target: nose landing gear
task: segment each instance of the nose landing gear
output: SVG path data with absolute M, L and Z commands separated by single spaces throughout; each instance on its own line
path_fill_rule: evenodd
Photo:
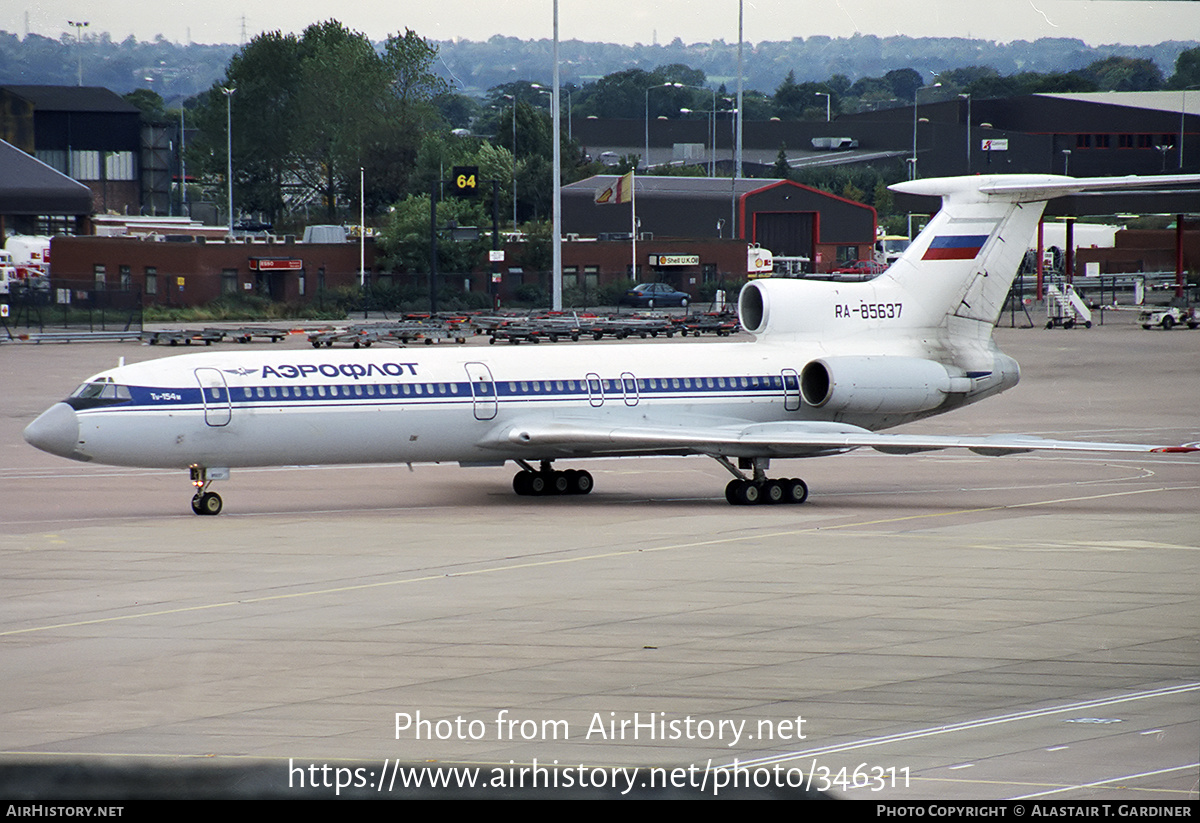
M 194 514 L 215 516 L 221 512 L 223 507 L 223 502 L 219 494 L 208 491 L 209 485 L 215 480 L 228 480 L 230 470 L 222 468 L 212 468 L 194 465 L 190 469 L 191 483 L 197 489 L 191 503 Z
M 198 492 L 193 498 L 191 503 L 194 513 L 201 515 L 214 515 L 219 514 L 223 506 L 223 502 L 219 494 L 212 492 L 206 492 L 202 493 Z

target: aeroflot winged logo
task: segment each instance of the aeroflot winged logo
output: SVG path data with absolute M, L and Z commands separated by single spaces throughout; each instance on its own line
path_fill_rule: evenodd
M 933 239 L 923 256 L 922 260 L 968 260 L 976 258 L 989 235 L 939 235 Z

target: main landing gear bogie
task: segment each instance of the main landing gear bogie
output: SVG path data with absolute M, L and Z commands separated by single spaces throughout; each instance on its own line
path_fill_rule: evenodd
M 540 470 L 524 468 L 513 476 L 513 488 L 516 494 L 523 496 L 583 495 L 591 492 L 594 485 L 592 475 L 586 471 L 573 469 L 562 471 L 550 469 L 548 464 L 544 464 Z
M 808 487 L 804 481 L 796 478 L 755 481 L 746 479 L 735 479 L 730 481 L 725 490 L 726 500 L 732 505 L 785 504 L 803 504 L 808 498 Z
M 769 457 L 739 457 L 737 468 L 726 456 L 710 455 L 735 478 L 726 485 L 725 494 L 727 502 L 732 505 L 785 504 L 803 504 L 807 500 L 809 492 L 807 484 L 799 478 L 768 478 L 766 474 L 770 464 Z M 748 477 L 743 470 L 749 470 L 753 473 Z

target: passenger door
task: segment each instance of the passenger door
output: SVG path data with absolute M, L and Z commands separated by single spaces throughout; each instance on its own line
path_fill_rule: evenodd
M 490 420 L 496 417 L 498 408 L 495 383 L 489 368 L 484 363 L 478 362 L 465 363 L 465 369 L 469 379 L 473 400 L 474 417 L 479 420 Z
M 200 386 L 206 424 L 212 427 L 222 427 L 228 425 L 231 421 L 232 406 L 230 393 L 222 372 L 215 368 L 206 367 L 195 369 L 194 373 Z

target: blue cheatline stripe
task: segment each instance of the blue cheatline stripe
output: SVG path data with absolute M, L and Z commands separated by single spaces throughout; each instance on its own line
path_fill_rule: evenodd
M 220 390 L 220 396 L 214 396 L 215 389 L 190 388 L 128 387 L 132 400 L 114 405 L 132 407 L 200 407 L 206 402 L 220 404 L 232 403 L 240 407 L 328 404 L 332 405 L 415 404 L 473 402 L 472 383 L 415 382 L 398 384 L 372 384 L 375 393 L 367 393 L 367 384 L 318 384 L 234 387 Z M 493 381 L 489 384 L 474 384 L 480 392 L 480 398 L 519 401 L 564 399 L 575 400 L 599 395 L 620 398 L 633 391 L 644 398 L 653 396 L 742 397 L 776 393 L 784 389 L 783 378 L 777 374 L 740 377 L 635 378 L 633 386 L 627 378 L 603 378 L 590 384 L 586 379 L 562 380 Z

